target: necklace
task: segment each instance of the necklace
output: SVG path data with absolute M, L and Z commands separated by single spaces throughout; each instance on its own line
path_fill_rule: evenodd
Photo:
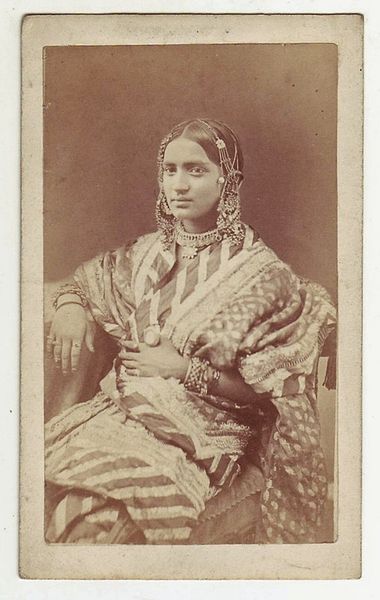
M 221 240 L 222 238 L 218 229 L 216 228 L 212 230 L 200 233 L 192 233 L 186 232 L 181 221 L 176 225 L 175 236 L 175 240 L 183 249 L 183 258 L 192 259 L 196 257 L 199 249 L 210 245 Z

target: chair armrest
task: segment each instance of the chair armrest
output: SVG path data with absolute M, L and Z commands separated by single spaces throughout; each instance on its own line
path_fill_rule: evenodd
M 99 383 L 112 366 L 112 362 L 118 351 L 116 343 L 99 327 L 97 327 L 94 341 L 95 353 L 90 353 L 84 344 L 83 346 L 77 371 L 73 373 L 63 374 L 60 368 L 56 368 L 54 361 L 47 356 L 45 345 L 44 360 L 44 389 L 45 411 L 45 422 L 64 410 L 79 402 L 85 401 L 93 397 L 99 388 Z M 48 284 L 44 287 L 45 306 L 44 341 L 49 333 L 53 312 L 50 300 L 53 291 L 59 286 L 60 282 Z

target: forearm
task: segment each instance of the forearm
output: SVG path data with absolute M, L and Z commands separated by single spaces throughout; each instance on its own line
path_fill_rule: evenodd
M 192 361 L 182 358 L 182 364 L 179 363 L 179 368 L 174 376 L 183 381 L 188 389 L 202 393 L 206 393 L 227 398 L 233 402 L 240 405 L 248 404 L 258 400 L 258 396 L 249 384 L 247 384 L 240 373 L 237 369 L 224 369 L 218 372 L 213 366 L 207 365 L 202 360 L 204 366 L 197 371 L 197 367 L 195 367 L 195 382 L 192 376 Z M 202 385 L 198 391 L 197 386 L 198 381 L 204 381 L 203 377 L 205 377 L 207 384 L 202 392 Z M 218 376 L 214 378 L 215 371 Z M 200 373 L 205 373 L 205 376 Z
M 224 369 L 219 372 L 205 359 L 195 356 L 191 358 L 182 356 L 175 348 L 170 340 L 161 337 L 160 343 L 155 346 L 124 339 L 119 356 L 127 370 L 128 374 L 136 376 L 160 376 L 165 379 L 174 378 L 182 382 L 189 391 L 204 395 L 210 394 L 224 397 L 239 405 L 245 405 L 261 399 L 245 381 L 237 369 Z
M 230 369 L 221 371 L 219 379 L 213 391 L 216 395 L 224 396 L 237 404 L 247 404 L 251 402 L 255 402 L 258 398 L 257 394 L 253 390 L 251 386 L 245 382 L 238 370 L 234 369 Z

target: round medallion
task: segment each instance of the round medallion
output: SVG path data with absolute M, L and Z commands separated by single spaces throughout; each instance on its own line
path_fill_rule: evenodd
M 149 346 L 154 347 L 158 345 L 160 341 L 160 326 L 158 325 L 152 325 L 145 328 L 143 334 L 143 338 L 145 343 Z

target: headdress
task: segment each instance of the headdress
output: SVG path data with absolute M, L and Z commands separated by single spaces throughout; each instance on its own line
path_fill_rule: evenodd
M 233 134 L 234 154 L 231 160 L 225 142 L 208 122 L 201 119 L 195 120 L 211 135 L 219 153 L 219 161 L 224 181 L 219 203 L 217 210 L 218 214 L 216 225 L 219 240 L 228 238 L 234 245 L 240 243 L 244 237 L 244 229 L 241 222 L 239 187 L 242 177 L 239 167 L 238 142 Z M 163 189 L 163 164 L 164 154 L 167 146 L 175 136 L 177 127 L 162 140 L 158 155 L 158 177 L 160 189 L 156 205 L 156 215 L 157 225 L 162 233 L 162 241 L 165 248 L 169 248 L 176 237 L 177 225 L 177 220 L 171 212 L 170 208 Z

